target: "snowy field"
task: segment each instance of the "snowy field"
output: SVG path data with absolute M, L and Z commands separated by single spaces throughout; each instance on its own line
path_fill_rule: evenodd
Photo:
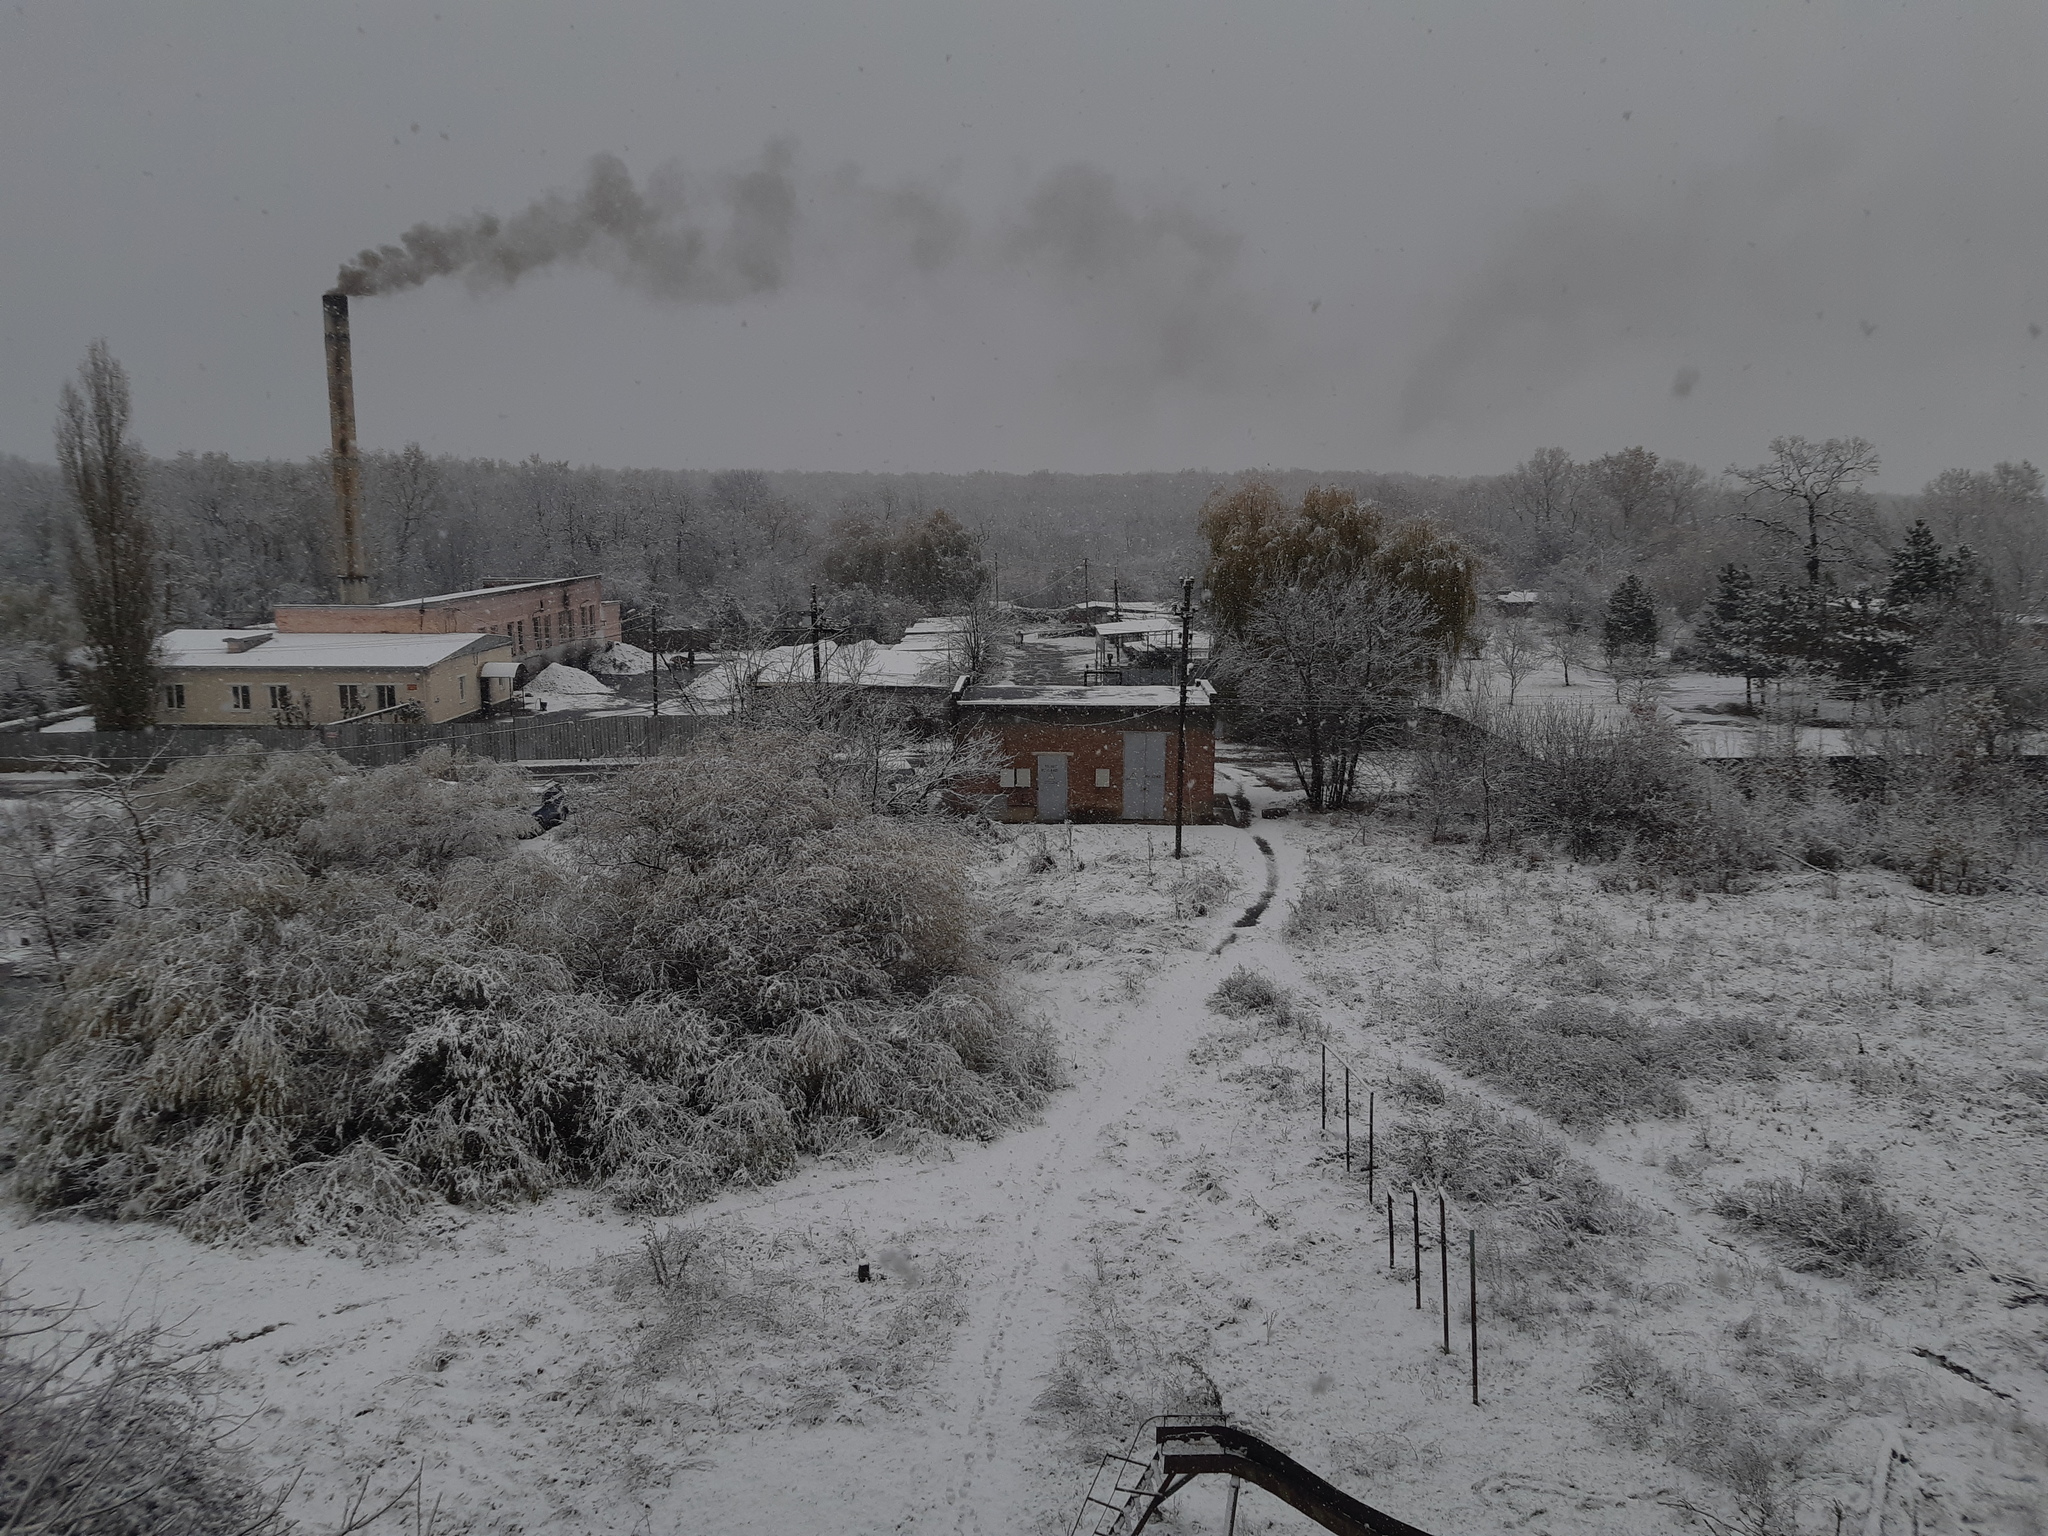
M 1547 859 L 1485 864 L 1390 821 L 1295 817 L 1189 831 L 1190 861 L 1172 861 L 1170 828 L 1011 829 L 984 874 L 1004 916 L 988 940 L 1060 1036 L 1070 1080 L 1038 1123 L 990 1143 L 860 1148 L 648 1228 L 574 1193 L 502 1212 L 449 1213 L 388 1251 L 205 1247 L 159 1227 L 5 1216 L 7 1262 L 30 1295 L 170 1321 L 225 1369 L 262 1463 L 305 1470 L 291 1506 L 310 1532 L 332 1527 L 356 1487 L 398 1488 L 420 1465 L 443 1532 L 1058 1533 L 1074 1521 L 1095 1460 L 1162 1408 L 1214 1409 L 1250 1426 L 1345 1489 L 1430 1532 L 1747 1530 L 1766 1515 L 1806 1531 L 2048 1530 L 2048 1028 L 2048 964 L 2037 897 L 1932 897 L 1880 872 L 1765 879 L 1745 895 L 1601 887 L 1606 870 Z M 1586 1106 L 1567 1075 L 1469 1077 L 1445 1060 L 1448 1023 L 1475 1000 L 1510 1013 L 1556 1006 L 1661 1031 L 1733 1029 L 1734 1056 L 1669 1058 L 1651 1119 Z M 1719 1195 L 1774 1176 L 1814 1186 L 1849 1167 L 1897 1218 L 1895 1275 L 1819 1266 L 1794 1234 L 1714 1212 Z M 1549 1181 L 1454 1188 L 1453 1349 L 1445 1354 L 1433 1250 L 1417 1312 L 1405 1195 L 1425 1151 L 1446 1166 L 1481 1143 L 1551 1159 Z M 1318 1122 L 1324 1046 L 1354 1063 L 1354 1166 Z M 1470 1403 L 1461 1234 L 1481 1229 L 1481 1405 Z M 1222 1532 L 1225 1489 L 1199 1482 L 1160 1515 L 1162 1531 Z M 1396 1269 L 1388 1268 L 1384 1206 L 1368 1202 L 1362 1120 L 1375 1095 L 1378 1196 L 1402 1195 Z M 1311 1529 L 1263 1493 L 1244 1495 L 1242 1530 Z M 1240 968 L 1273 989 L 1236 982 L 1234 1012 L 1210 1000 Z M 1271 884 L 1275 899 L 1253 927 L 1235 923 Z

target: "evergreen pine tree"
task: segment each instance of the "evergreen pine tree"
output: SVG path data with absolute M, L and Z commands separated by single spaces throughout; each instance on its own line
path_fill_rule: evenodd
M 1629 574 L 1615 587 L 1607 603 L 1602 626 L 1603 648 L 1610 659 L 1631 655 L 1643 656 L 1653 653 L 1659 637 L 1659 624 L 1653 601 L 1647 587 L 1637 575 Z
M 1885 595 L 1890 603 L 1921 604 L 1946 602 L 1955 595 L 1969 551 L 1960 549 L 1954 556 L 1946 553 L 1924 520 L 1916 520 L 1899 547 L 1890 552 L 1891 574 Z
M 1894 683 L 1904 676 L 1911 634 L 1901 621 L 1902 606 L 1861 587 L 1855 593 L 1832 601 L 1824 664 L 1842 683 L 1866 686 Z
M 1745 686 L 1745 704 L 1753 704 L 1753 689 L 1777 674 L 1777 667 L 1762 647 L 1766 605 L 1749 571 L 1730 562 L 1719 570 L 1717 587 L 1695 632 L 1695 657 L 1698 665 L 1707 672 L 1742 676 Z

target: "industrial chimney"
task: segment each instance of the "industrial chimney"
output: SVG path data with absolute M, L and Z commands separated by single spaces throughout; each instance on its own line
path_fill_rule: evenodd
M 369 581 L 364 566 L 360 506 L 360 467 L 357 453 L 348 296 L 339 290 L 323 294 L 324 333 L 331 430 L 331 471 L 338 522 L 340 571 L 337 597 L 342 604 L 362 604 L 370 602 Z

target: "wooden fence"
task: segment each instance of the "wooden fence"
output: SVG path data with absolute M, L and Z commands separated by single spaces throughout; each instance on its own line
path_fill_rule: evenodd
M 311 729 L 252 727 L 245 729 L 168 728 L 136 732 L 11 732 L 0 736 L 0 772 L 66 768 L 88 761 L 113 769 L 135 769 L 222 752 L 243 741 L 271 750 L 325 749 L 360 767 L 379 767 L 401 762 L 430 747 L 444 746 L 478 757 L 510 763 L 585 762 L 627 760 L 674 751 L 706 726 L 698 717 L 597 715 L 538 718 L 530 716 L 443 724 L 351 723 Z

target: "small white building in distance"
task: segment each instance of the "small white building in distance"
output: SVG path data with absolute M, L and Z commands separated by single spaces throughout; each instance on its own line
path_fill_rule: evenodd
M 504 696 L 514 641 L 502 634 L 283 633 L 269 628 L 234 629 L 178 629 L 163 635 L 158 648 L 160 679 L 157 720 L 162 726 L 318 726 L 414 705 L 419 719 L 437 724 L 472 714 L 488 701 L 485 667 L 498 663 L 490 678 Z

